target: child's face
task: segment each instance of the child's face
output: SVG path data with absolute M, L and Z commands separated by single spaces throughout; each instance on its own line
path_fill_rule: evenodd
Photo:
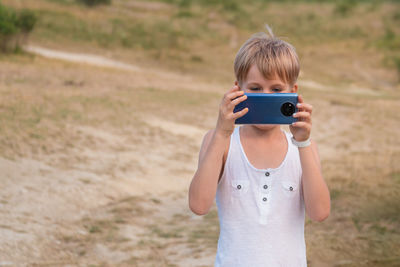
M 257 66 L 254 63 L 250 68 L 246 78 L 239 87 L 245 92 L 248 93 L 297 93 L 297 84 L 291 86 L 283 81 L 277 76 L 273 79 L 267 79 L 262 75 Z
M 246 93 L 297 93 L 298 86 L 296 84 L 292 86 L 284 82 L 277 76 L 273 79 L 266 79 L 261 73 L 256 65 L 252 65 L 248 72 L 247 77 L 242 83 L 239 87 Z M 276 127 L 279 127 L 279 125 L 261 124 L 250 125 L 260 130 L 269 130 Z

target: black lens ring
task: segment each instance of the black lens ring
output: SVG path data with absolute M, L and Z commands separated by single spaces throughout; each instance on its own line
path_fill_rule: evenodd
M 288 117 L 293 115 L 295 112 L 295 105 L 293 103 L 289 102 L 286 102 L 282 104 L 281 108 L 281 112 L 283 115 Z

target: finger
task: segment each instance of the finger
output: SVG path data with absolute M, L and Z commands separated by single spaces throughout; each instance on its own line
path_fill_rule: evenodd
M 230 104 L 232 100 L 239 97 L 243 95 L 245 93 L 242 91 L 233 91 L 235 92 L 227 93 L 225 94 L 223 99 L 222 100 L 223 105 L 226 106 Z
M 229 103 L 228 108 L 232 110 L 236 107 L 235 106 L 244 101 L 247 99 L 247 95 L 243 95 L 243 96 L 236 98 Z
M 242 91 L 235 91 L 237 92 L 233 92 L 225 96 L 223 100 L 225 106 L 229 107 L 230 109 L 230 105 L 232 101 L 244 95 L 244 92 Z
M 302 121 L 296 121 L 298 122 L 294 122 L 290 125 L 296 128 L 303 128 L 307 130 L 308 131 L 312 130 L 311 129 L 311 127 L 310 123 Z
M 312 113 L 313 108 L 312 105 L 308 104 L 303 102 L 304 103 L 298 103 L 297 106 L 298 110 L 301 111 L 305 111 L 310 113 L 311 115 Z
M 304 112 L 298 112 L 294 114 L 293 113 L 293 117 L 298 119 L 300 121 L 304 121 L 311 122 L 311 114 L 308 112 L 302 111 Z
M 233 113 L 233 117 L 231 118 L 235 119 L 239 118 L 245 115 L 249 110 L 247 107 L 243 109 L 242 110 L 235 113 Z
M 298 109 L 298 111 L 303 111 L 303 106 L 304 100 L 302 95 L 298 95 L 298 102 L 296 106 Z
M 227 93 L 227 94 L 237 91 L 241 90 L 240 89 L 240 87 L 239 86 L 235 84 Z
M 239 97 L 243 95 L 244 93 L 244 91 L 235 91 L 233 92 L 232 92 L 226 95 L 226 97 L 229 101 L 234 100 L 234 99 Z
M 298 95 L 298 103 L 304 103 L 304 99 L 302 95 Z
M 234 92 L 240 91 L 240 88 L 236 85 L 234 86 L 229 90 L 225 93 L 222 99 L 224 101 L 226 101 L 227 96 L 233 93 Z

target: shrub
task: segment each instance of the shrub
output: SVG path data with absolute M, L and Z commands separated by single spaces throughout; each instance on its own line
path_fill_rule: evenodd
M 104 4 L 111 4 L 111 0 L 77 0 L 80 2 L 88 6 L 94 6 Z
M 28 33 L 32 31 L 37 21 L 37 17 L 36 16 L 32 11 L 25 9 L 21 11 L 16 22 L 17 26 L 23 33 Z
M 397 71 L 399 82 L 400 80 L 400 35 L 396 34 L 396 32 L 391 28 L 387 26 L 384 34 L 376 43 L 377 47 L 381 49 L 385 52 L 385 56 L 384 61 L 388 66 L 393 67 Z
M 18 12 L 11 8 L 5 6 L 0 3 L 0 51 L 6 52 L 12 50 L 18 50 L 22 42 L 26 41 L 28 37 L 28 34 L 32 31 L 37 20 L 36 15 L 32 11 L 24 9 L 24 10 Z
M 16 24 L 17 20 L 17 17 L 15 11 L 11 9 L 5 7 L 0 4 L 0 35 L 3 37 L 7 37 L 17 33 L 18 29 Z
M 357 1 L 355 0 L 342 0 L 337 2 L 335 7 L 334 10 L 335 13 L 340 15 L 343 16 L 349 15 L 355 8 L 357 4 Z
M 396 70 L 397 70 L 398 80 L 400 83 L 400 56 L 396 57 L 394 57 L 393 60 L 394 65 Z

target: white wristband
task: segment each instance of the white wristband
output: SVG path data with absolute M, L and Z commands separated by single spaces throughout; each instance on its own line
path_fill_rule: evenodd
M 294 145 L 298 147 L 306 147 L 310 145 L 311 143 L 310 138 L 307 139 L 307 140 L 299 142 L 297 141 L 292 137 L 291 140 Z

